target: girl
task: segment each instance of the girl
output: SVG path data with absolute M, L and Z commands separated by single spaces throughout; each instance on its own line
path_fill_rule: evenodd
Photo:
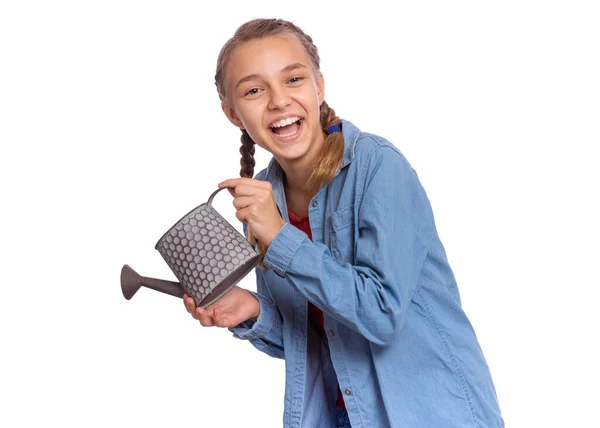
M 257 293 L 235 287 L 207 309 L 196 308 L 191 297 L 183 296 L 186 309 L 204 326 L 228 327 L 238 339 L 249 340 L 257 349 L 286 362 L 285 402 L 283 419 L 285 427 L 432 427 L 500 427 L 504 426 L 490 373 L 475 334 L 461 306 L 459 292 L 436 229 L 429 201 L 413 169 L 399 150 L 384 138 L 363 132 L 349 121 L 340 120 L 324 100 L 324 80 L 320 71 L 318 51 L 308 35 L 288 21 L 263 18 L 244 23 L 222 49 L 217 63 L 216 84 L 224 114 L 241 130 L 242 178 L 226 180 L 218 185 L 232 189 L 237 215 L 251 241 L 257 240 L 264 258 L 257 272 Z M 255 143 L 272 154 L 271 163 L 253 179 Z

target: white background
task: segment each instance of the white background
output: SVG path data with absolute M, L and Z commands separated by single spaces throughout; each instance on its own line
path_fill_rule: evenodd
M 440 233 L 459 284 L 465 309 L 476 330 L 492 372 L 506 424 L 511 427 L 599 427 L 598 312 L 599 261 L 598 146 L 600 142 L 600 14 L 594 1 L 456 1 L 384 2 L 261 2 L 123 1 L 2 1 L 0 8 L 0 132 L 1 152 L 0 427 L 127 427 L 281 427 L 285 366 L 220 329 L 205 329 L 189 316 L 180 300 L 144 288 L 129 302 L 122 297 L 119 281 L 120 268 L 126 263 L 145 276 L 175 279 L 153 245 L 180 216 L 204 201 L 220 181 L 239 174 L 239 132 L 222 115 L 213 79 L 218 51 L 241 23 L 256 16 L 291 19 L 313 37 L 320 50 L 328 103 L 342 116 L 364 130 L 385 136 L 400 148 L 412 164 L 429 194 Z M 221 193 L 215 205 L 231 222 L 235 221 L 229 195 Z M 257 171 L 266 165 L 269 154 L 259 151 Z M 253 274 L 241 285 L 254 290 Z

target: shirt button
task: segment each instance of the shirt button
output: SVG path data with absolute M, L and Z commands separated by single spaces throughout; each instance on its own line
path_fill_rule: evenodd
M 329 330 L 328 333 L 329 336 L 332 337 L 334 336 L 334 334 L 333 330 Z
M 316 208 L 318 206 L 318 202 L 317 201 L 313 201 L 312 203 L 312 207 Z
M 351 396 L 351 391 L 347 389 L 345 390 L 345 394 L 349 396 L 350 394 Z

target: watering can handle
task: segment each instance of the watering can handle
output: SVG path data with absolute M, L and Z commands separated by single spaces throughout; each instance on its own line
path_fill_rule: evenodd
M 211 194 L 207 202 L 207 205 L 212 207 L 212 202 L 217 193 L 225 189 L 234 189 L 234 187 L 230 186 L 229 187 L 225 187 L 218 189 Z
M 211 207 L 212 207 L 212 202 L 217 193 L 225 189 L 235 189 L 235 187 L 231 186 L 227 186 L 229 187 L 225 187 L 218 189 L 211 194 L 207 202 L 207 205 Z M 255 250 L 258 251 L 258 240 L 255 239 L 255 241 L 252 245 Z

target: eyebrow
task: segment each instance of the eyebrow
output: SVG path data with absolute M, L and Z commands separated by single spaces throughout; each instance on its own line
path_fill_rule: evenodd
M 280 72 L 283 73 L 289 72 L 299 68 L 309 68 L 305 65 L 300 63 L 293 63 L 283 68 Z M 246 82 L 261 77 L 257 74 L 251 74 L 246 76 L 245 76 L 238 81 L 236 85 L 236 89 L 242 84 Z

